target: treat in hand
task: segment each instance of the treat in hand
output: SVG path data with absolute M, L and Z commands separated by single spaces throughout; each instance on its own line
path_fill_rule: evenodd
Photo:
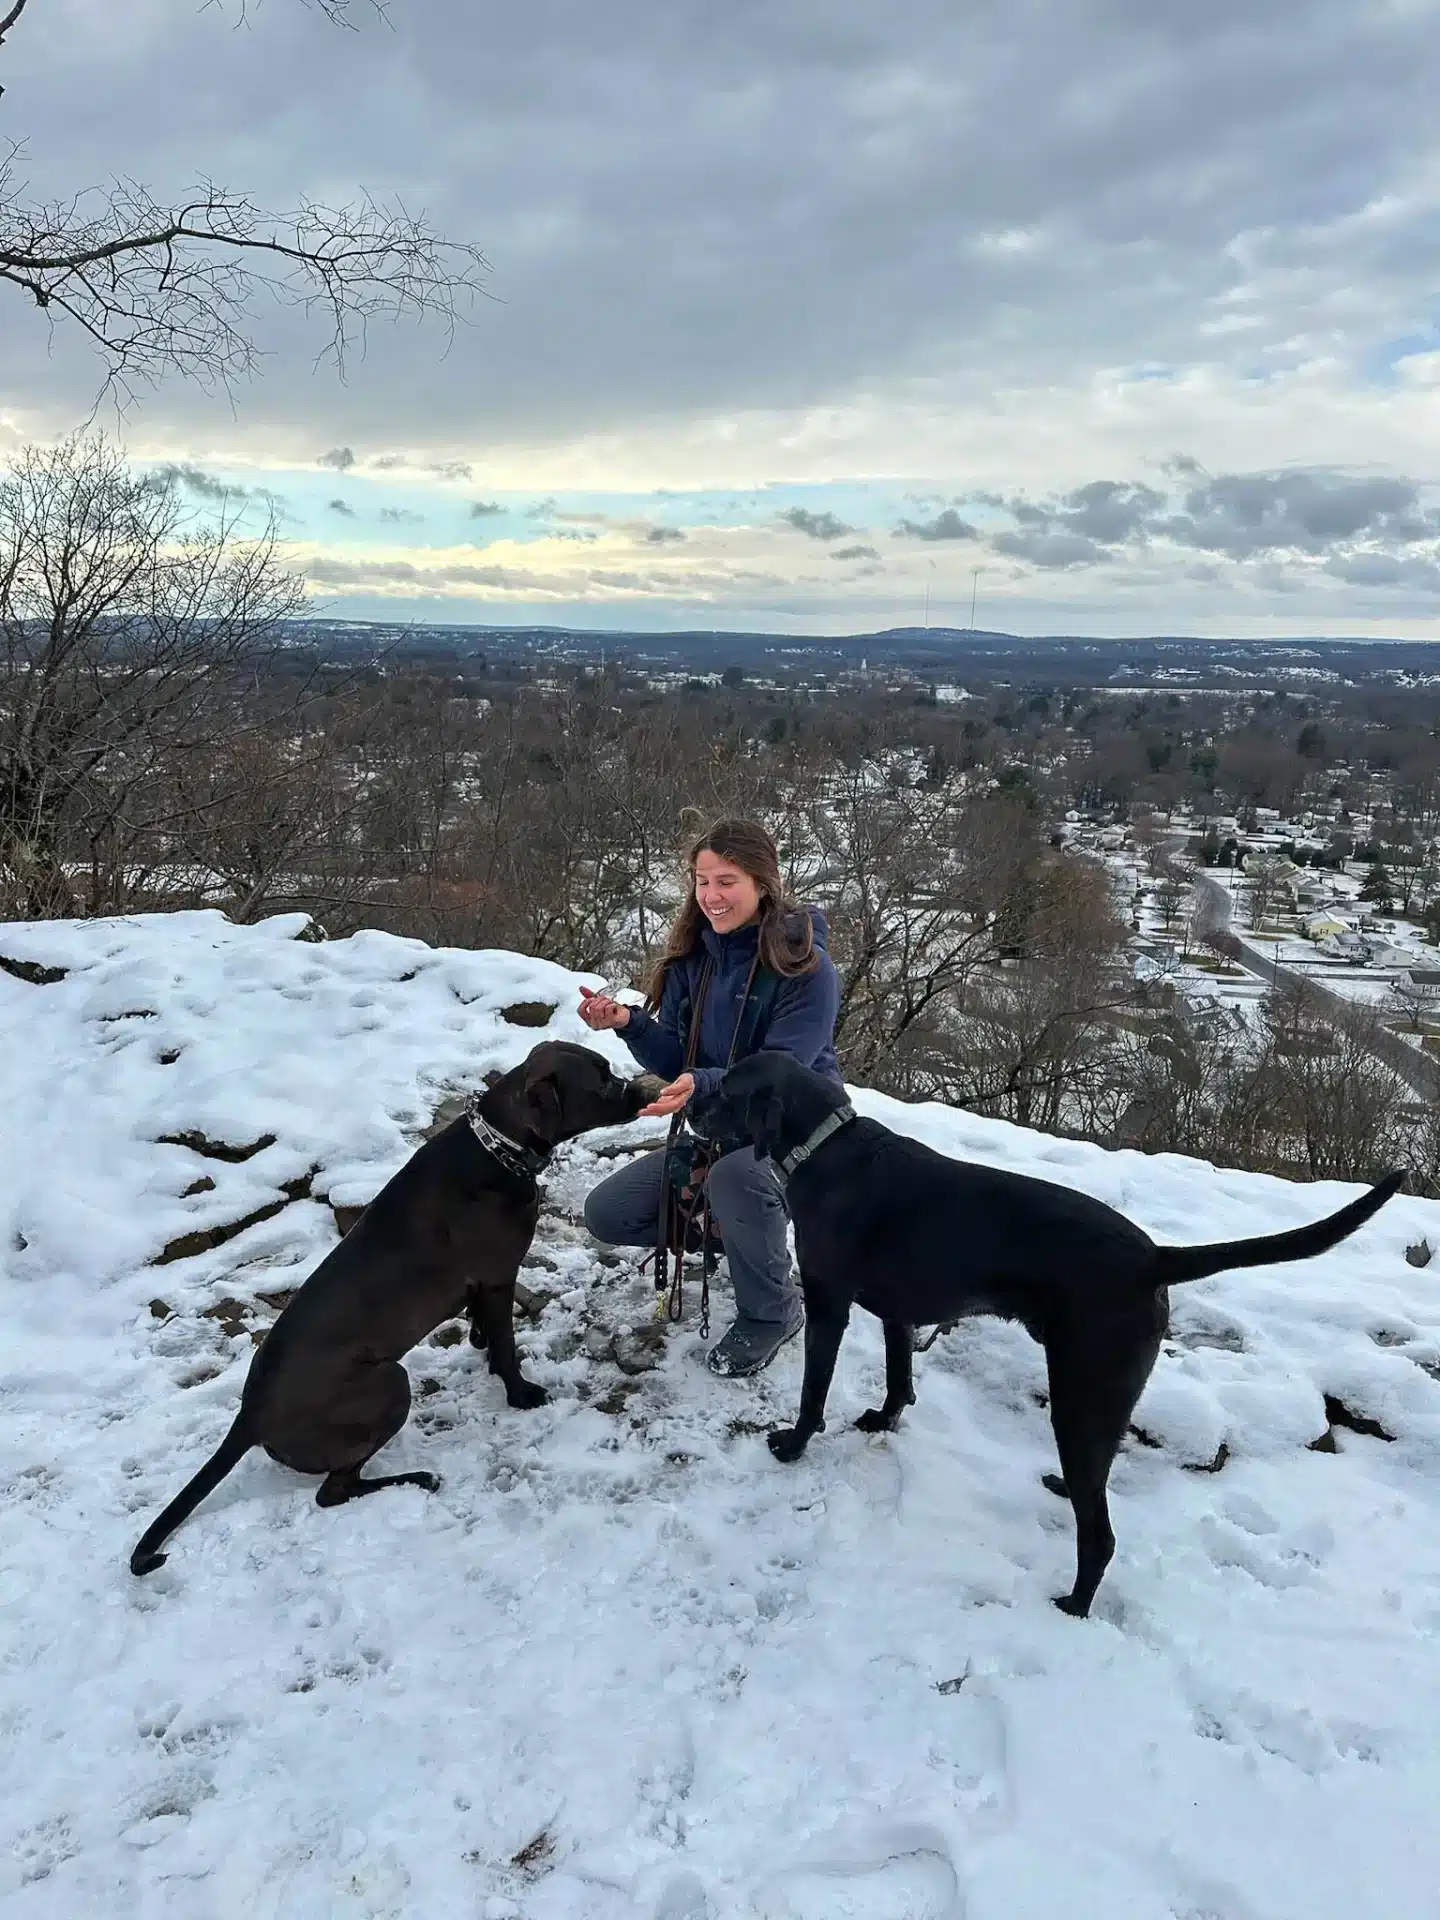
M 594 1031 L 621 1030 L 628 1024 L 630 1010 L 604 991 L 593 991 L 582 985 L 579 989 L 580 1001 L 579 1011 L 581 1019 Z
M 671 1116 L 683 1108 L 694 1094 L 695 1086 L 693 1076 L 689 1073 L 683 1073 L 674 1081 L 663 1088 L 653 1101 L 640 1110 L 640 1117 L 660 1117 Z

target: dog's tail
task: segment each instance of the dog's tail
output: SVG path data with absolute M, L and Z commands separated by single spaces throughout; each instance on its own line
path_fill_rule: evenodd
M 158 1517 L 133 1550 L 129 1563 L 132 1574 L 143 1576 L 163 1565 L 167 1556 L 158 1550 L 167 1537 L 234 1468 L 255 1443 L 246 1413 L 242 1409 L 216 1451 Z
M 1172 1285 L 1199 1279 L 1229 1269 L 1292 1261 L 1317 1256 L 1346 1238 L 1371 1218 L 1402 1185 L 1405 1174 L 1393 1171 L 1371 1188 L 1369 1192 L 1332 1215 L 1304 1227 L 1275 1235 L 1188 1247 L 1157 1247 L 1157 1285 Z

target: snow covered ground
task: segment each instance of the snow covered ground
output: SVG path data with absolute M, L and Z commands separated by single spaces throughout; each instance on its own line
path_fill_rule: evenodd
M 1013 1326 L 976 1322 L 918 1361 L 919 1402 L 896 1435 L 864 1439 L 847 1421 L 878 1394 L 879 1328 L 859 1315 L 840 1357 L 829 1428 L 795 1469 L 770 1460 L 760 1430 L 793 1412 L 801 1361 L 793 1348 L 758 1385 L 715 1381 L 698 1366 L 693 1314 L 648 1373 L 624 1374 L 611 1356 L 617 1331 L 646 1322 L 652 1294 L 629 1264 L 601 1264 L 577 1220 L 582 1194 L 653 1122 L 564 1152 L 525 1281 L 537 1297 L 520 1339 L 552 1403 L 513 1413 L 466 1344 L 425 1344 L 411 1356 L 417 1410 L 385 1459 L 442 1473 L 438 1495 L 403 1488 L 325 1513 L 310 1483 L 253 1454 L 172 1540 L 168 1566 L 142 1583 L 125 1568 L 132 1542 L 228 1426 L 257 1329 L 336 1237 L 331 1206 L 363 1203 L 405 1158 L 442 1099 L 521 1057 L 539 1036 L 501 1017 L 519 999 L 556 1005 L 550 1035 L 580 1040 L 572 976 L 510 955 L 441 952 L 379 935 L 308 945 L 295 918 L 241 930 L 209 914 L 0 929 L 0 956 L 69 971 L 43 983 L 0 974 L 6 1097 L 0 1105 L 0 1908 L 20 1920 L 97 1915 L 153 1920 L 630 1920 L 1423 1920 L 1440 1880 L 1440 1280 L 1404 1262 L 1407 1241 L 1440 1242 L 1440 1207 L 1401 1198 L 1349 1244 L 1311 1265 L 1228 1275 L 1176 1292 L 1174 1329 L 1111 1485 L 1120 1549 L 1089 1623 L 1050 1607 L 1073 1571 L 1070 1513 L 1039 1484 L 1053 1463 L 1039 1351 Z M 1110 1154 L 941 1110 L 859 1095 L 862 1108 L 949 1151 L 1075 1183 L 1176 1242 L 1277 1230 L 1327 1211 L 1347 1196 L 1172 1159 Z M 154 1264 L 178 1239 L 266 1213 L 222 1245 Z M 1330 1451 L 1309 1450 L 1344 1407 L 1394 1438 L 1334 1427 Z

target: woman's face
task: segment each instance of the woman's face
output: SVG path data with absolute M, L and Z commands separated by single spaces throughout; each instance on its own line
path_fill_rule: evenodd
M 742 869 L 710 850 L 702 850 L 696 857 L 693 870 L 696 898 L 701 909 L 717 932 L 724 933 L 740 928 L 755 918 L 760 908 L 760 890 L 756 881 Z

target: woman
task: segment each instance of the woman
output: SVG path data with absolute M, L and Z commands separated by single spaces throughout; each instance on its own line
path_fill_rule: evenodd
M 724 819 L 689 848 L 689 894 L 646 987 L 645 1008 L 628 1007 L 582 987 L 580 1015 L 592 1029 L 618 1031 L 641 1066 L 669 1082 L 647 1113 L 673 1115 L 719 1082 L 731 1061 L 763 1049 L 781 1050 L 840 1082 L 833 1037 L 839 996 L 837 975 L 825 947 L 827 924 L 818 907 L 800 908 L 786 895 L 774 842 L 764 828 L 751 821 Z M 725 1247 L 735 1298 L 735 1322 L 706 1358 L 711 1372 L 731 1376 L 756 1374 L 802 1328 L 804 1311 L 790 1269 L 783 1198 L 773 1168 L 746 1147 L 715 1159 L 706 1182 L 711 1216 Z M 597 1239 L 613 1244 L 654 1247 L 659 1230 L 665 1155 L 655 1152 L 621 1169 L 594 1188 L 585 1203 L 585 1223 Z

